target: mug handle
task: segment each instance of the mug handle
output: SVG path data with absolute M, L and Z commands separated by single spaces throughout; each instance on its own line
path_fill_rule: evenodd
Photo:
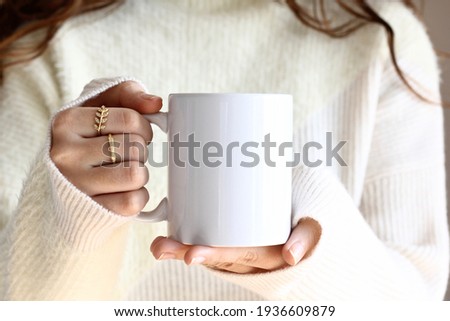
M 160 202 L 156 208 L 150 211 L 144 212 L 140 212 L 135 219 L 139 221 L 148 222 L 159 222 L 167 220 L 167 210 L 168 200 L 166 196 Z M 147 114 L 143 115 L 145 119 L 149 120 L 149 122 L 155 124 L 163 131 L 167 134 L 168 126 L 168 113 L 164 112 L 160 112 L 153 114 Z

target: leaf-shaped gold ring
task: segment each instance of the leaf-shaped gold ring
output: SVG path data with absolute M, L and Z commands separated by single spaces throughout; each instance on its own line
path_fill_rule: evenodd
M 109 109 L 102 105 L 101 108 L 97 109 L 95 120 L 94 128 L 96 129 L 98 134 L 101 134 L 101 130 L 105 128 L 106 126 L 107 117 L 109 113 Z

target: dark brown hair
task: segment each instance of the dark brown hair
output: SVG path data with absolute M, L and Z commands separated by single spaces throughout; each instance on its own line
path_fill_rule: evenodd
M 123 0 L 56 0 L 52 1 L 38 0 L 0 0 L 0 23 L 2 27 L 0 31 L 0 77 L 8 66 L 33 59 L 43 53 L 52 38 L 62 23 L 71 17 L 110 6 L 122 4 Z M 293 0 L 278 0 L 287 5 L 293 13 L 303 24 L 329 36 L 339 38 L 345 37 L 367 24 L 376 24 L 382 27 L 385 31 L 391 59 L 394 67 L 401 80 L 413 93 L 423 100 L 430 101 L 411 86 L 411 82 L 399 67 L 395 51 L 394 42 L 395 34 L 393 28 L 364 0 L 334 0 L 338 6 L 352 17 L 349 21 L 336 25 L 328 18 L 325 2 L 330 0 L 311 0 L 312 8 L 306 8 Z M 14 45 L 17 40 L 39 29 L 43 30 L 43 36 L 37 43 Z M 411 0 L 402 0 L 404 4 L 417 14 L 417 9 Z
M 77 15 L 115 5 L 119 5 L 124 0 L 55 0 L 51 1 L 43 0 L 0 0 L 0 78 L 5 69 L 12 65 L 30 60 L 42 54 L 61 25 L 70 18 Z M 39 41 L 32 43 L 26 43 L 18 45 L 16 41 L 38 30 L 42 30 L 43 34 Z

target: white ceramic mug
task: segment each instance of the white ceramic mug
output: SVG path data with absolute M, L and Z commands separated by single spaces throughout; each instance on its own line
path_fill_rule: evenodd
M 168 194 L 153 211 L 140 213 L 136 219 L 149 222 L 168 221 L 168 236 L 185 244 L 234 247 L 253 246 L 265 246 L 285 243 L 290 235 L 291 227 L 291 168 L 287 165 L 292 158 L 292 148 L 285 148 L 280 152 L 280 145 L 287 146 L 292 143 L 292 96 L 281 94 L 170 94 L 168 113 L 158 113 L 145 116 L 151 123 L 155 123 L 168 134 L 169 148 L 168 163 Z M 264 143 L 267 139 L 269 134 L 270 143 Z

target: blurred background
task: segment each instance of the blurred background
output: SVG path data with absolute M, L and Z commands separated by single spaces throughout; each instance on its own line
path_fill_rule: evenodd
M 441 60 L 442 79 L 441 88 L 443 99 L 450 103 L 450 18 L 450 0 L 430 0 L 428 1 L 422 1 L 424 4 L 424 14 L 425 22 L 427 26 L 429 34 L 434 44 L 435 49 L 447 52 L 449 54 L 449 58 Z M 445 134 L 446 144 L 446 161 L 447 173 L 447 197 L 448 203 L 447 208 L 450 209 L 450 136 L 450 108 L 445 109 L 445 122 L 446 130 Z M 450 300 L 450 283 L 447 289 L 446 300 Z

